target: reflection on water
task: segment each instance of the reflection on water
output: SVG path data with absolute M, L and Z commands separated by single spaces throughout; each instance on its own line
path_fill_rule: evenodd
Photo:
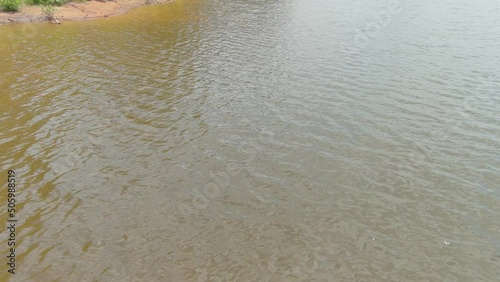
M 180 0 L 172 4 L 143 7 L 114 18 L 83 22 L 67 22 L 60 26 L 45 24 L 6 25 L 0 27 L 0 131 L 0 167 L 18 171 L 19 186 L 18 274 L 10 281 L 493 281 L 500 276 L 500 123 L 499 70 L 500 2 L 484 4 L 471 1 L 312 1 L 296 0 L 276 1 Z M 7 233 L 3 231 L 1 245 L 5 248 Z M 6 202 L 7 193 L 1 193 L 0 202 Z M 5 209 L 0 209 L 3 220 L 7 217 Z M 9 277 L 2 271 L 1 281 Z

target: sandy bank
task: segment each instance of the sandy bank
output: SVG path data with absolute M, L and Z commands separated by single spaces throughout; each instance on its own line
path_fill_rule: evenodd
M 107 17 L 122 14 L 133 8 L 148 4 L 156 4 L 170 2 L 173 0 L 114 0 L 105 2 L 99 1 L 89 1 L 81 3 L 75 3 L 71 2 L 59 7 L 54 7 L 54 18 L 60 22 L 72 20 L 83 20 Z M 26 22 L 35 22 L 48 21 L 43 15 L 41 7 L 37 6 L 30 6 L 24 5 L 18 12 L 12 13 L 0 12 L 0 24 Z

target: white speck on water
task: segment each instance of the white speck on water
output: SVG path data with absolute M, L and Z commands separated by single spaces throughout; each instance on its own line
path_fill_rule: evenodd
M 445 240 L 442 239 L 441 241 L 446 245 L 451 245 L 451 243 L 449 241 Z

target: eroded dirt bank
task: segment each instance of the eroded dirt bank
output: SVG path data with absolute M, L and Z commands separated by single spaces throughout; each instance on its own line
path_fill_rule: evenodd
M 54 17 L 57 21 L 61 22 L 73 20 L 81 20 L 101 18 L 122 14 L 133 8 L 148 4 L 157 4 L 170 2 L 173 0 L 116 0 L 107 2 L 97 1 L 89 1 L 81 3 L 75 3 L 71 2 L 59 7 L 54 7 Z M 36 22 L 47 21 L 47 18 L 43 15 L 42 8 L 38 6 L 29 6 L 25 5 L 18 12 L 12 13 L 0 12 L 0 24 L 26 22 Z

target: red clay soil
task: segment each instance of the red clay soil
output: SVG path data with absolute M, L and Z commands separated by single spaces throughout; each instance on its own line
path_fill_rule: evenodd
M 108 17 L 124 13 L 133 8 L 147 4 L 156 4 L 169 2 L 173 0 L 115 0 L 111 1 L 89 1 L 81 3 L 76 3 L 70 2 L 60 7 L 54 7 L 54 17 L 56 21 L 78 20 L 82 20 Z M 0 12 L 0 24 L 22 22 L 34 22 L 47 21 L 47 18 L 43 16 L 42 9 L 38 6 L 23 6 L 18 12 L 12 13 Z

